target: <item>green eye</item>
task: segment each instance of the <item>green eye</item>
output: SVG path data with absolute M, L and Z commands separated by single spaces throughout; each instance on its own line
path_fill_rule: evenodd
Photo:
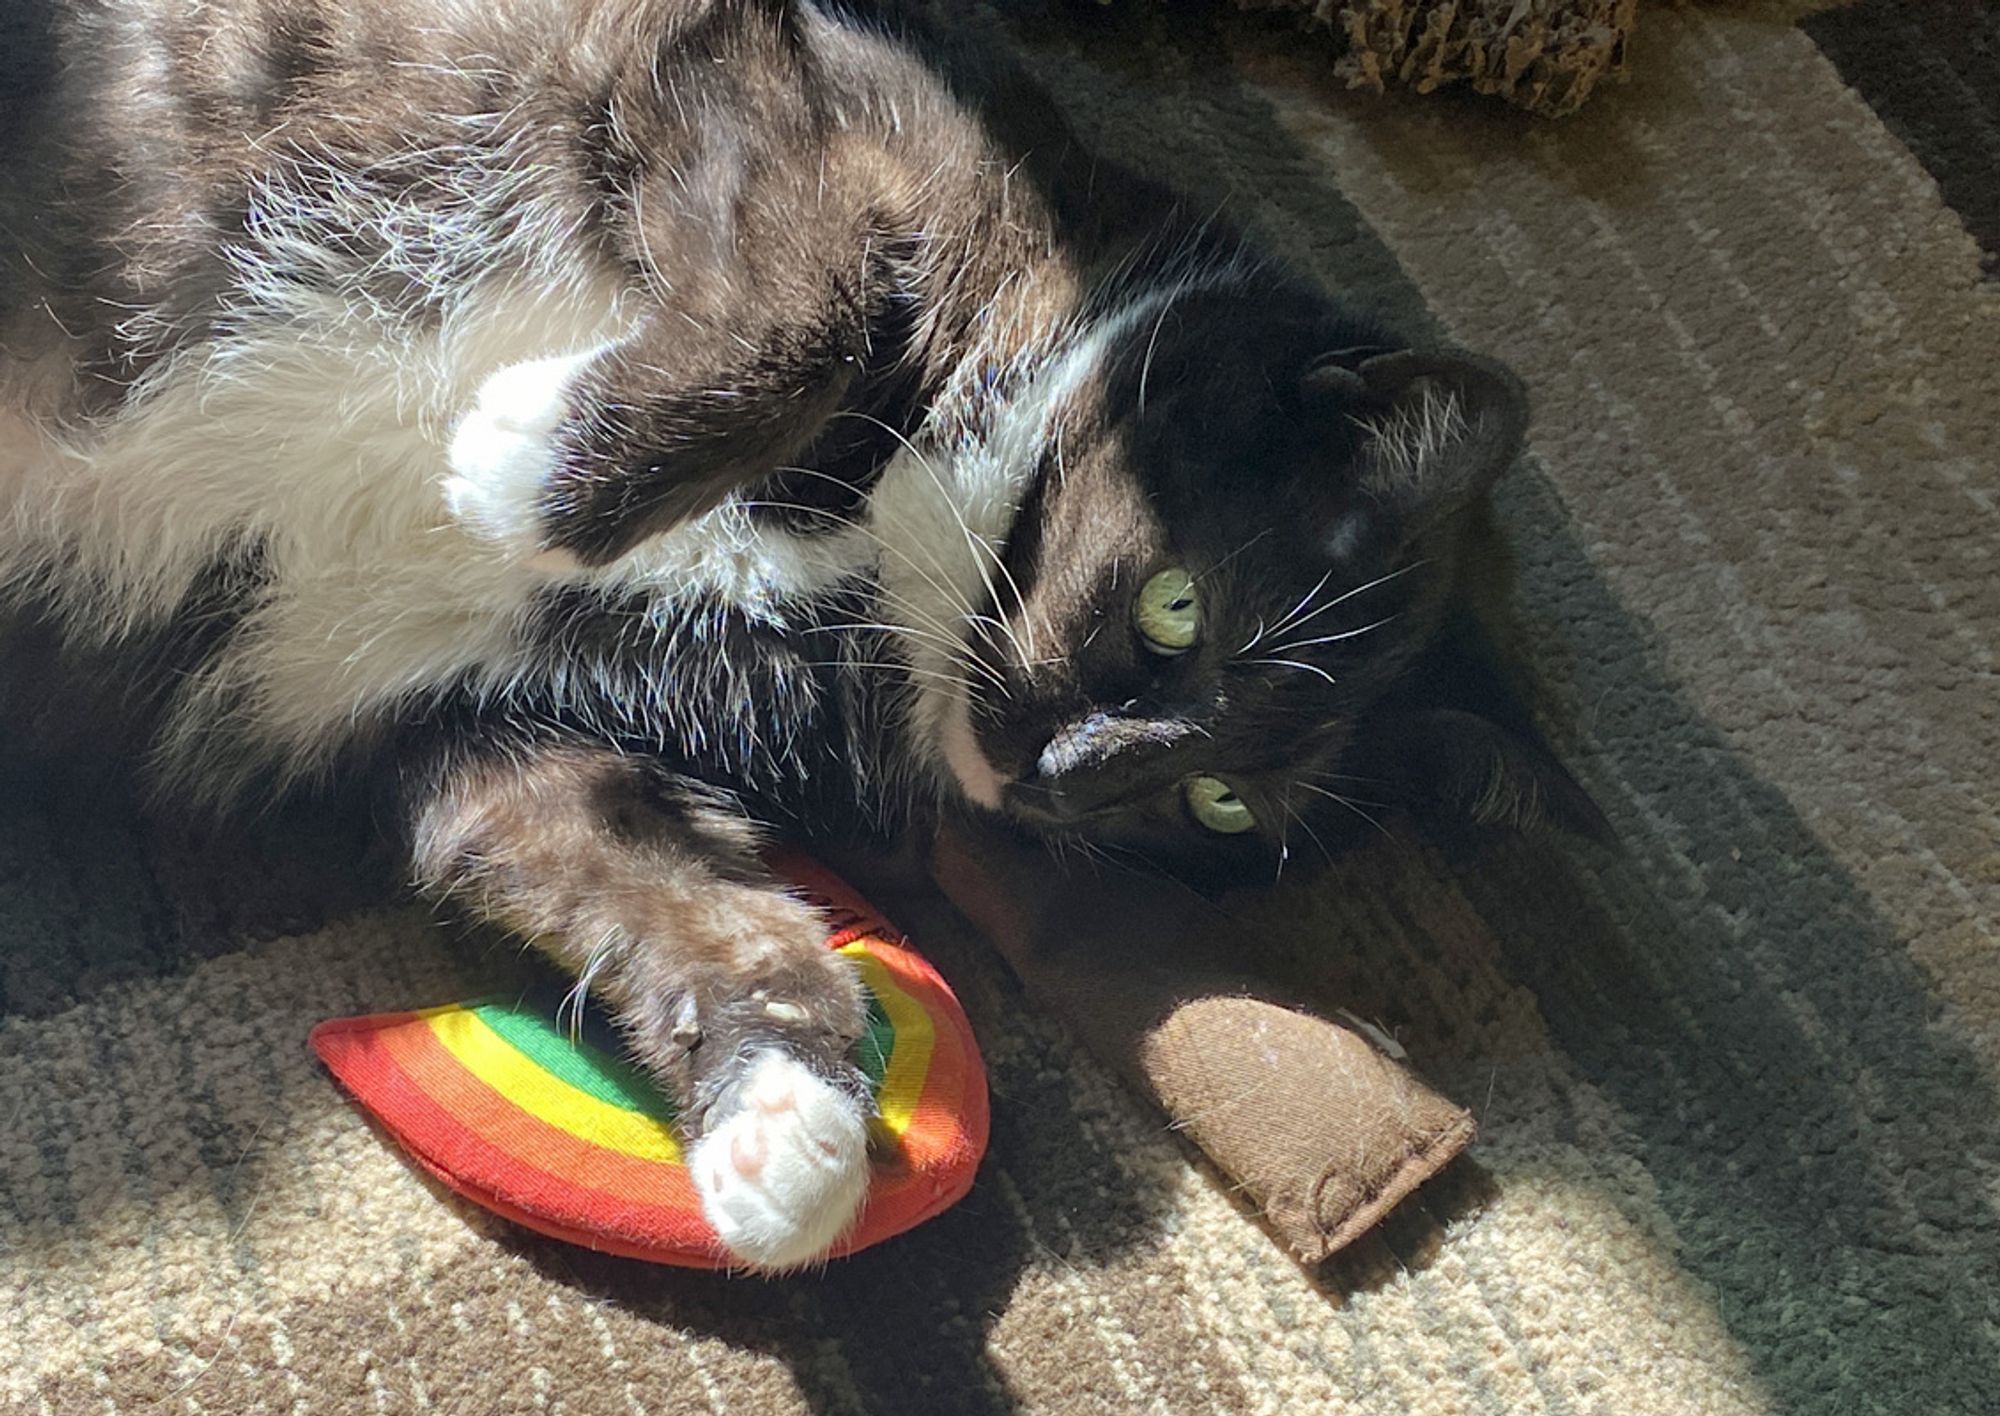
M 1134 623 L 1150 650 L 1165 657 L 1184 653 L 1196 643 L 1200 629 L 1200 607 L 1192 579 L 1184 569 L 1170 568 L 1154 574 L 1140 589 L 1134 607 Z
M 1191 813 L 1204 828 L 1219 834 L 1239 834 L 1253 828 L 1256 824 L 1254 814 L 1230 786 L 1219 778 L 1203 775 L 1188 779 L 1183 788 L 1185 799 Z

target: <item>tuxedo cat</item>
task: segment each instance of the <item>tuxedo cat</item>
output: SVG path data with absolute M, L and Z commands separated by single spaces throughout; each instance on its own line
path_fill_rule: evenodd
M 151 770 L 174 799 L 219 808 L 374 772 L 389 787 L 422 886 L 533 942 L 614 1012 L 634 1053 L 678 1100 L 704 1209 L 746 1267 L 810 1263 L 852 1222 L 866 1186 L 867 1095 L 846 1054 L 864 1019 L 857 982 L 810 910 L 768 879 L 758 859 L 767 831 L 906 830 L 949 808 L 997 814 L 1029 834 L 1199 877 L 1270 873 L 1288 856 L 1334 850 L 1380 803 L 1445 805 L 1489 823 L 1588 822 L 1590 806 L 1541 748 L 1410 688 L 1454 602 L 1479 498 L 1519 451 L 1526 410 L 1515 378 L 1482 357 L 1409 347 L 1150 182 L 1079 150 L 1038 93 L 864 7 L 794 0 L 16 0 L 0 36 L 0 583 L 13 614 L 53 628 L 77 659 L 115 649 L 151 722 Z

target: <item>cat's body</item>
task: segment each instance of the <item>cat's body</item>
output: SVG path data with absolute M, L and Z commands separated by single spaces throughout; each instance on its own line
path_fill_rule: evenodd
M 744 1261 L 780 1267 L 815 1257 L 851 1219 L 865 1180 L 865 1117 L 844 1049 L 861 1022 L 856 984 L 756 861 L 761 826 L 894 828 L 960 803 L 1006 813 L 1029 829 L 1169 859 L 1192 850 L 1260 859 L 1327 835 L 1343 772 L 1400 742 L 1408 759 L 1364 776 L 1441 781 L 1492 816 L 1529 816 L 1547 764 L 1463 714 L 1371 726 L 1451 597 L 1461 512 L 1514 454 L 1522 419 L 1512 381 L 1483 361 L 1409 354 L 1186 215 L 1168 193 L 1077 153 L 1031 97 L 957 78 L 902 32 L 786 0 L 229 1 L 203 7 L 65 0 L 13 45 L 0 180 L 0 588 L 78 646 L 170 643 L 148 682 L 164 787 L 215 804 L 363 770 L 392 777 L 419 879 L 536 942 L 612 1005 L 636 1051 L 684 1100 L 707 1212 Z

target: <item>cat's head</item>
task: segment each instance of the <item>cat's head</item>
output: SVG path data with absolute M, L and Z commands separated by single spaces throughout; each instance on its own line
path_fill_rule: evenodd
M 1054 410 L 1040 449 L 1042 466 L 1012 528 L 985 628 L 968 646 L 980 663 L 968 712 L 946 728 L 943 756 L 966 795 L 1038 833 L 1137 855 L 1195 877 L 1269 877 L 1282 859 L 1311 860 L 1369 832 L 1390 808 L 1449 813 L 1484 825 L 1596 827 L 1602 820 L 1569 775 L 1529 737 L 1410 688 L 1458 592 L 1468 516 L 1519 453 L 1528 413 L 1519 380 L 1495 362 L 1455 351 L 1419 351 L 1297 289 L 1223 288 L 1185 293 L 1124 323 Z

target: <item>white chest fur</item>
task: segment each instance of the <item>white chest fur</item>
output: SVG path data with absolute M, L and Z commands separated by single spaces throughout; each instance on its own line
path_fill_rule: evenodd
M 204 571 L 233 547 L 254 546 L 267 583 L 239 631 L 183 692 L 165 746 L 169 763 L 226 792 L 230 771 L 205 749 L 227 723 L 233 762 L 307 772 L 357 726 L 457 680 L 498 684 L 536 670 L 521 630 L 548 577 L 507 542 L 451 515 L 446 494 L 453 437 L 489 376 L 532 357 L 598 347 L 623 331 L 623 290 L 581 280 L 568 286 L 494 287 L 463 299 L 443 320 L 422 327 L 368 317 L 347 303 L 299 310 L 186 352 L 155 371 L 117 418 L 70 436 L 28 431 L 23 410 L 0 409 L 10 433 L 0 492 L 0 583 L 41 587 L 77 633 L 109 640 L 148 629 L 176 612 Z M 868 559 L 865 534 L 809 539 L 763 529 L 737 507 L 660 538 L 588 580 L 674 599 L 695 588 L 774 617 L 786 598 L 861 568 Z
M 995 417 L 979 445 L 949 452 L 912 445 L 889 463 L 856 523 L 828 534 L 794 535 L 732 503 L 593 572 L 537 560 L 533 530 L 539 444 L 576 362 L 624 333 L 626 290 L 580 278 L 568 284 L 491 285 L 423 327 L 371 317 L 348 302 L 292 307 L 227 339 L 195 347 L 154 372 L 123 414 L 83 436 L 14 439 L 0 486 L 0 582 L 43 587 L 76 632 L 113 640 L 170 617 L 205 570 L 233 547 L 255 546 L 265 583 L 238 632 L 182 691 L 164 746 L 167 765 L 207 791 L 226 794 L 245 771 L 309 772 L 356 729 L 459 682 L 495 691 L 553 668 L 525 631 L 537 598 L 553 580 L 654 597 L 661 618 L 694 593 L 782 625 L 788 603 L 863 572 L 879 576 L 882 620 L 898 628 L 910 674 L 913 739 L 939 773 L 981 801 L 996 797 L 999 785 L 972 741 L 967 643 L 977 616 L 996 606 L 1003 548 L 1057 408 L 1097 363 L 1108 340 L 1143 312 L 1135 306 L 1070 344 Z

